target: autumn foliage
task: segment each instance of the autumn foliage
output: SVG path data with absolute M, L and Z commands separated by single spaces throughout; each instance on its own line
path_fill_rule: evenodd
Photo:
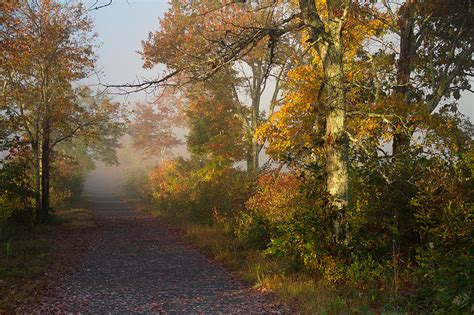
M 472 313 L 474 147 L 472 118 L 464 116 L 457 107 L 462 93 L 472 92 L 474 33 L 471 1 L 339 1 L 335 0 L 255 1 L 172 1 L 157 30 L 149 33 L 140 51 L 144 67 L 165 66 L 165 78 L 135 86 L 155 86 L 153 100 L 135 104 L 130 130 L 134 147 L 145 157 L 159 158 L 155 166 L 132 173 L 127 184 L 130 194 L 152 203 L 165 216 L 223 231 L 245 259 L 258 256 L 273 263 L 272 276 L 303 277 L 338 292 L 343 313 Z M 10 153 L 0 173 L 0 204 L 10 210 L 0 213 L 1 219 L 12 218 L 13 207 L 27 209 L 18 216 L 42 210 L 43 192 L 53 192 L 52 204 L 78 192 L 91 152 L 102 152 L 104 141 L 115 147 L 119 131 L 118 105 L 106 97 L 93 96 L 90 90 L 73 88 L 73 81 L 84 77 L 95 63 L 90 22 L 79 5 L 63 7 L 59 2 L 43 0 L 38 8 L 38 19 L 52 22 L 45 38 L 32 32 L 34 24 L 19 10 L 29 1 L 3 4 L 2 26 L 2 78 L 5 86 L 0 111 L 2 149 Z M 73 34 L 66 46 L 57 45 L 59 59 L 51 59 L 51 49 L 62 37 Z M 54 72 L 42 73 L 40 65 L 52 61 Z M 174 150 L 185 143 L 187 157 L 177 157 Z M 185 137 L 176 136 L 177 128 L 184 128 Z M 42 175 L 51 170 L 56 179 Z M 73 26 L 70 33 L 64 33 L 65 26 Z M 335 312 L 331 307 L 317 313 Z M 105 156 L 114 161 L 110 149 Z M 79 17 L 73 25 L 70 16 Z
M 303 272 L 328 285 L 336 285 L 353 290 L 377 311 L 440 312 L 463 312 L 469 309 L 473 261 L 468 249 L 472 244 L 472 123 L 458 111 L 455 100 L 467 87 L 466 78 L 472 75 L 472 62 L 465 57 L 472 53 L 472 22 L 452 0 L 449 4 L 409 1 L 396 7 L 386 3 L 383 7 L 365 1 L 348 5 L 335 1 L 299 1 L 287 3 L 259 1 L 248 5 L 229 4 L 218 7 L 209 2 L 189 3 L 173 1 L 170 10 L 160 22 L 161 29 L 149 35 L 142 52 L 145 68 L 161 62 L 171 71 L 177 71 L 186 84 L 185 120 L 189 132 L 187 143 L 191 158 L 164 162 L 150 172 L 148 179 L 156 205 L 167 213 L 210 225 L 225 225 L 230 236 L 242 242 L 245 251 L 258 251 L 270 259 L 285 261 L 285 272 Z M 252 141 L 264 146 L 270 161 L 256 173 L 246 172 L 241 162 L 250 142 L 233 89 L 245 85 L 236 80 L 258 80 L 258 72 L 246 77 L 236 76 L 242 61 L 259 60 L 265 53 L 273 55 L 275 65 L 281 66 L 281 58 L 286 60 L 283 78 L 274 76 L 279 88 L 266 113 L 260 113 L 252 133 Z M 454 33 L 457 40 L 445 35 Z
M 92 159 L 100 159 L 112 163 L 116 162 L 115 152 L 121 132 L 122 118 L 118 104 L 105 95 L 96 95 L 88 88 L 79 86 L 78 81 L 93 73 L 96 61 L 93 25 L 85 7 L 79 3 L 63 3 L 58 1 L 40 0 L 34 1 L 4 1 L 0 4 L 2 25 L 1 29 L 0 78 L 2 87 L 0 103 L 0 119 L 1 131 L 0 148 L 2 155 L 0 174 L 16 185 L 2 185 L 0 193 L 1 202 L 7 202 L 1 211 L 7 213 L 16 212 L 28 212 L 28 221 L 35 217 L 37 222 L 43 223 L 49 220 L 49 213 L 52 207 L 57 206 L 73 195 L 79 195 L 86 170 L 91 170 Z M 16 169 L 18 174 L 9 173 L 11 169 Z M 24 195 L 12 198 L 12 194 Z M 8 215 L 1 214 L 2 218 L 7 219 Z

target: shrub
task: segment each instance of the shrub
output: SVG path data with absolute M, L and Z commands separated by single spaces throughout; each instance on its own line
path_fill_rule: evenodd
M 304 197 L 301 192 L 301 183 L 298 179 L 296 173 L 277 173 L 265 172 L 258 178 L 256 192 L 250 197 L 246 203 L 247 209 L 251 212 L 257 213 L 258 215 L 272 223 L 281 223 L 289 220 L 297 210 L 304 202 Z
M 148 179 L 148 170 L 145 168 L 139 168 L 128 171 L 124 178 L 124 181 L 122 187 L 123 192 L 126 196 L 130 198 L 135 199 L 146 201 L 150 201 L 152 198 L 152 190 L 149 184 Z
M 9 159 L 0 170 L 0 225 L 4 225 L 8 221 L 14 220 L 20 223 L 24 223 L 31 224 L 33 217 L 33 204 L 34 193 L 30 185 L 31 181 L 27 174 L 27 169 L 26 164 L 19 159 Z
M 161 210 L 170 214 L 187 216 L 196 222 L 211 224 L 215 222 L 232 221 L 240 209 L 242 209 L 245 201 L 248 197 L 249 187 L 246 180 L 245 175 L 242 171 L 227 167 L 223 167 L 215 163 L 201 163 L 181 159 L 177 159 L 164 162 L 154 168 L 149 174 L 149 183 L 153 192 L 153 199 Z
M 461 157 L 460 161 L 453 165 L 439 159 L 433 159 L 423 178 L 416 183 L 418 188 L 417 195 L 411 200 L 415 210 L 415 227 L 420 236 L 420 241 L 415 259 L 416 267 L 414 271 L 417 288 L 410 302 L 415 309 L 422 309 L 440 313 L 452 313 L 467 312 L 473 304 L 472 296 L 473 292 L 472 284 L 474 265 L 474 258 L 471 251 L 474 245 L 473 240 L 474 209 L 472 192 L 473 184 L 474 155 L 472 150 Z

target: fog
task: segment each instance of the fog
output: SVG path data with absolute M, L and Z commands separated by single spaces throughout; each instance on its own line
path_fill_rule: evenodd
M 144 160 L 142 154 L 132 146 L 130 137 L 125 135 L 122 139 L 122 148 L 117 150 L 118 165 L 108 165 L 100 161 L 95 161 L 95 169 L 88 174 L 84 186 L 84 194 L 109 194 L 120 195 L 123 191 L 123 185 L 127 175 L 140 168 L 150 166 L 156 163 L 156 161 L 152 159 Z
M 121 188 L 122 174 L 119 167 L 109 167 L 105 166 L 103 162 L 97 162 L 97 168 L 93 171 L 89 173 L 85 182 L 84 187 L 84 195 L 108 195 L 110 194 L 117 195 L 121 193 Z
M 118 195 L 123 194 L 124 184 L 128 175 L 140 169 L 150 168 L 161 161 L 157 158 L 146 158 L 142 151 L 133 147 L 130 135 L 125 135 L 120 142 L 122 147 L 117 150 L 118 165 L 108 165 L 100 161 L 95 161 L 95 169 L 88 173 L 84 185 L 84 194 L 91 194 L 95 195 L 100 194 L 109 194 Z M 172 154 L 167 157 L 179 157 L 187 158 L 189 155 L 184 144 L 172 150 Z M 184 140 L 185 134 L 185 130 L 178 130 L 177 133 L 180 139 Z

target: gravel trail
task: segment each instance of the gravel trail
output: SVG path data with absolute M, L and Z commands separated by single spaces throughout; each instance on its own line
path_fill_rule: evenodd
M 94 313 L 149 314 L 153 313 L 166 314 L 272 314 L 289 313 L 288 309 L 271 296 L 252 291 L 249 286 L 234 278 L 220 266 L 190 246 L 174 231 L 157 219 L 134 211 L 112 193 L 93 193 L 87 196 L 97 217 L 99 228 L 92 235 L 84 236 L 93 238 L 92 245 L 84 257 L 84 261 L 78 263 L 78 269 L 68 276 L 55 287 L 55 292 L 41 303 L 36 310 L 41 313 Z

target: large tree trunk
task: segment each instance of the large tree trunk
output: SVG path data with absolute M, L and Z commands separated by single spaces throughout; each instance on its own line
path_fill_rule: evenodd
M 345 242 L 348 238 L 348 229 L 345 211 L 349 204 L 348 148 L 346 132 L 346 94 L 344 82 L 342 35 L 342 28 L 343 18 L 334 13 L 346 11 L 345 5 L 342 1 L 332 0 L 327 0 L 327 9 L 330 16 L 327 22 L 323 22 L 313 0 L 300 0 L 300 6 L 304 20 L 309 28 L 310 39 L 314 47 L 323 61 L 324 75 L 326 90 L 326 129 L 325 136 L 327 191 L 331 205 L 336 211 L 334 222 L 334 230 L 336 242 Z
M 414 20 L 415 0 L 408 0 L 400 9 L 400 18 L 398 22 L 400 26 L 400 54 L 397 67 L 397 85 L 394 91 L 399 95 L 405 106 L 409 106 L 410 101 L 409 88 L 412 65 L 414 38 Z M 394 157 L 397 157 L 404 152 L 410 143 L 410 134 L 408 130 L 396 130 L 394 134 L 393 145 L 392 149 Z
M 325 77 L 327 84 L 327 94 L 326 131 L 325 135 L 326 139 L 326 154 L 327 190 L 331 199 L 331 204 L 339 211 L 334 222 L 335 234 L 337 241 L 344 241 L 347 237 L 347 229 L 345 221 L 345 209 L 349 204 L 348 150 L 346 130 L 346 95 L 344 83 L 344 79 L 341 38 L 337 25 L 329 25 L 329 33 L 331 37 L 331 42 L 327 48 L 327 54 L 324 60 L 324 67 Z

